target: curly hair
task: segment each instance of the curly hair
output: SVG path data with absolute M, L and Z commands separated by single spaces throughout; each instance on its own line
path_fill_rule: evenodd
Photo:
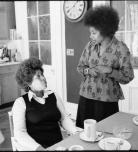
M 23 89 L 24 89 L 25 92 L 28 92 L 30 88 L 29 88 L 28 84 L 30 84 L 31 83 L 36 72 L 36 70 L 38 70 L 42 71 L 43 74 L 42 62 L 38 59 L 34 57 L 31 57 L 31 58 L 24 60 L 20 65 L 16 73 L 16 80 L 19 86 Z
M 94 8 L 90 8 L 86 13 L 84 17 L 84 25 L 89 26 L 91 26 L 100 31 L 101 35 L 105 37 L 110 37 L 112 38 L 117 30 L 118 30 L 119 20 L 119 16 L 117 11 L 113 8 L 109 6 L 108 6 L 100 5 L 102 6 L 98 6 Z

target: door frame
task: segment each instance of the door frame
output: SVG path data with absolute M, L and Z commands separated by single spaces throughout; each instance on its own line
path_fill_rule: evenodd
M 60 2 L 61 18 L 61 33 L 62 49 L 62 73 L 63 77 L 62 81 L 63 85 L 63 102 L 64 100 L 66 110 L 69 115 L 70 113 L 70 116 L 72 119 L 76 119 L 76 115 L 78 106 L 78 104 L 69 102 L 67 100 L 67 84 L 66 77 L 67 79 L 66 70 L 66 44 L 65 39 L 66 41 L 65 37 L 66 39 L 65 34 L 65 18 L 63 9 L 63 5 L 64 1 L 62 1 Z

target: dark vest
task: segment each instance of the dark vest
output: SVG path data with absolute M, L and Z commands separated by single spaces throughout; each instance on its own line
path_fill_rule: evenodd
M 36 100 L 32 98 L 31 102 L 29 101 L 28 94 L 23 95 L 24 100 L 26 105 L 26 113 L 25 118 L 26 116 L 26 126 L 28 134 L 40 144 L 45 148 L 50 146 L 62 140 L 62 136 L 61 131 L 59 125 L 59 121 L 61 117 L 61 114 L 57 107 L 57 101 L 54 93 L 51 93 L 45 100 L 45 104 L 41 104 L 36 101 Z

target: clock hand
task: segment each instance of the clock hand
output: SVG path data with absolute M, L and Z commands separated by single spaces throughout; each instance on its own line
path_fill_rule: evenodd
M 77 3 L 79 2 L 77 1 L 76 1 L 71 8 L 67 10 L 67 13 L 71 11 L 69 10 L 72 10 L 76 4 Z
M 78 2 L 79 1 L 76 1 L 73 6 L 74 7 Z

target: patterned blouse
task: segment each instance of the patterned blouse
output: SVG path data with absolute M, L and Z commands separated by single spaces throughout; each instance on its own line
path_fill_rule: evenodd
M 134 72 L 131 63 L 131 55 L 128 48 L 125 43 L 116 39 L 116 37 L 113 37 L 113 38 L 110 45 L 109 45 L 101 56 L 99 56 L 99 44 L 95 44 L 91 41 L 87 43 L 86 47 L 84 49 L 79 61 L 79 63 L 77 67 L 77 71 L 84 76 L 80 86 L 80 95 L 87 98 L 97 100 L 103 101 L 107 102 L 107 101 L 111 102 L 115 102 L 119 101 L 119 99 L 123 100 L 125 98 L 124 97 L 120 84 L 126 84 L 133 80 L 134 76 Z M 98 65 L 105 65 L 109 66 L 113 69 L 112 73 L 108 74 L 102 74 L 98 73 L 95 77 L 89 74 L 85 75 L 84 73 L 84 69 L 87 68 L 93 68 L 97 66 Z

